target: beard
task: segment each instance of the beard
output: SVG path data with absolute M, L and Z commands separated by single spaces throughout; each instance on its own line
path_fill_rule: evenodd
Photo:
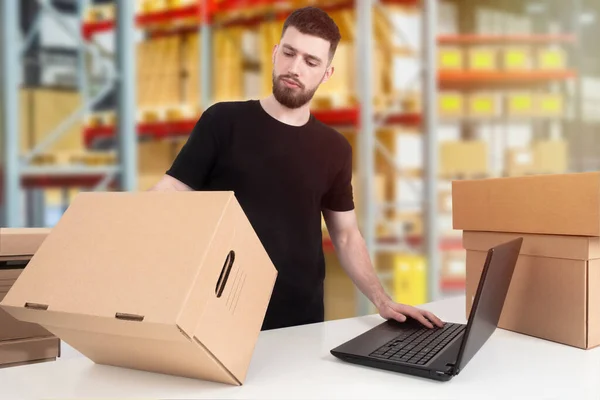
M 273 71 L 272 78 L 272 89 L 274 97 L 279 103 L 288 108 L 293 109 L 299 108 L 309 102 L 313 97 L 318 87 L 318 85 L 314 88 L 310 90 L 306 90 L 304 85 L 299 82 L 295 78 L 288 75 L 281 75 L 277 77 Z M 286 86 L 282 79 L 284 78 L 295 83 L 300 86 L 297 88 L 291 88 Z

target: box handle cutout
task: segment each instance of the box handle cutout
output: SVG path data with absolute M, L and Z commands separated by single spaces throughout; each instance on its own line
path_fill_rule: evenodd
M 144 316 L 137 315 L 124 313 L 118 313 L 118 311 L 115 315 L 115 318 L 123 320 L 140 322 L 143 321 L 144 317 Z
M 223 292 L 225 286 L 229 277 L 235 258 L 235 254 L 232 249 L 228 254 L 223 266 L 216 286 L 215 291 L 217 298 L 220 298 Z
M 37 310 L 46 310 L 48 309 L 48 305 L 33 303 L 26 302 L 25 304 L 25 308 L 27 308 Z

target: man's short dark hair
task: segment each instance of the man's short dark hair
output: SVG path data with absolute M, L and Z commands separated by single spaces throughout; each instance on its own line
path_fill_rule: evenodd
M 302 33 L 315 36 L 326 40 L 330 42 L 329 61 L 331 61 L 334 55 L 341 37 L 339 29 L 337 25 L 334 21 L 326 12 L 319 8 L 311 6 L 307 6 L 294 11 L 288 16 L 283 25 L 282 36 L 284 35 L 288 27 L 292 26 Z

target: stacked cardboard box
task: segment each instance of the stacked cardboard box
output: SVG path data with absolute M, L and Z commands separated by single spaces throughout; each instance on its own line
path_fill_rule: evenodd
M 55 360 L 60 354 L 60 340 L 38 324 L 18 321 L 0 308 L 0 367 L 5 367 L 43 361 Z M 0 302 L 5 298 L 40 245 L 45 239 L 48 234 L 49 230 L 45 229 L 30 229 L 0 228 Z
M 76 196 L 65 213 L 39 248 L 31 262 L 0 306 L 17 319 L 42 325 L 81 353 L 97 363 L 239 385 L 244 382 L 255 344 L 259 334 L 277 275 L 277 271 L 232 192 L 82 192 Z
M 470 311 L 473 297 L 479 281 L 487 250 L 494 245 L 519 237 L 524 239 L 521 251 L 498 327 L 585 349 L 600 346 L 600 172 L 588 173 L 547 175 L 510 178 L 501 178 L 453 182 L 453 227 L 463 231 L 463 244 L 466 251 L 467 315 Z

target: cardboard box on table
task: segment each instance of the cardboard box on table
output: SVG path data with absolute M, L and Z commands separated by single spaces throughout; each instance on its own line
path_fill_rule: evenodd
M 524 240 L 499 324 L 503 328 L 549 340 L 586 349 L 600 345 L 600 173 L 587 173 L 501 178 L 453 182 L 453 228 L 463 231 L 463 245 L 466 250 L 467 310 L 468 314 L 485 259 L 485 252 L 495 245 L 522 236 Z
M 35 362 L 55 360 L 60 354 L 60 340 L 42 327 L 33 323 L 19 321 L 0 308 L 0 367 L 7 367 Z M 27 265 L 49 233 L 51 229 L 41 228 L 0 228 L 0 301 L 7 295 Z
M 1 303 L 3 308 L 21 320 L 39 323 L 96 363 L 240 385 L 244 381 L 271 295 L 277 272 L 232 192 L 140 192 L 136 193 L 79 193 L 54 228 L 11 291 Z
M 600 172 L 575 173 L 467 180 L 452 181 L 453 229 L 465 231 L 484 231 L 583 236 L 600 236 Z
M 466 251 L 466 311 L 469 315 L 482 271 L 488 248 L 522 236 L 524 240 L 499 323 L 499 327 L 537 337 L 585 349 L 593 348 L 600 345 L 600 238 L 596 237 L 497 233 L 497 232 L 470 232 L 463 232 L 463 244 Z

